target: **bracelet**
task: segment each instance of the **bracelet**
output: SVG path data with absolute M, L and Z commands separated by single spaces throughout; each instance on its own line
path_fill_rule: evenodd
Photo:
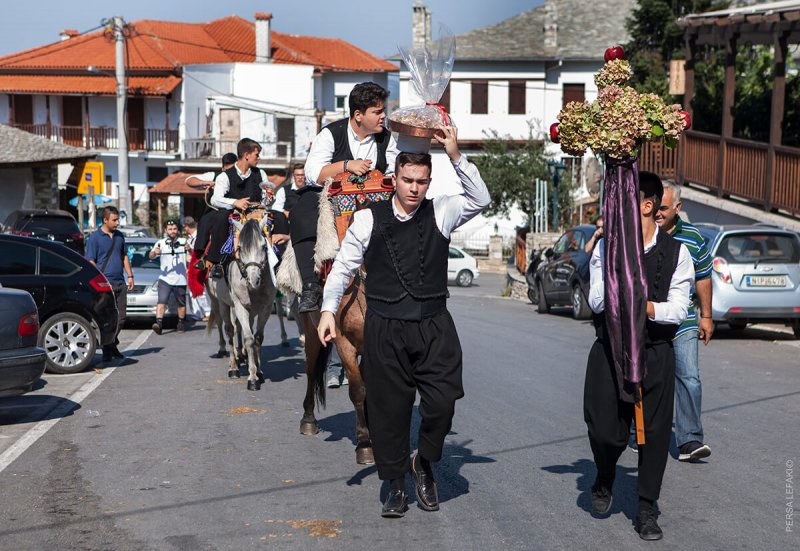
M 134 276 L 133 275 L 129 275 L 128 278 L 129 279 L 134 279 Z
M 344 160 L 343 163 L 343 172 L 346 172 L 347 170 L 347 166 L 348 160 Z
M 710 316 L 701 316 L 701 319 L 712 319 L 712 317 Z

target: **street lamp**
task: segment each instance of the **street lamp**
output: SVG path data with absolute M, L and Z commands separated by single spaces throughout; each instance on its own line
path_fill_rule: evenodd
M 568 167 L 562 162 L 548 159 L 547 164 L 553 183 L 553 230 L 558 232 L 558 187 L 561 176 L 561 171 L 565 171 Z

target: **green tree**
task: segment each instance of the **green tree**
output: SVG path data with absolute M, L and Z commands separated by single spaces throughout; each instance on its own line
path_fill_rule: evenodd
M 548 158 L 545 152 L 543 140 L 535 139 L 532 127 L 524 144 L 520 144 L 507 136 L 501 136 L 494 130 L 485 133 L 486 138 L 483 154 L 471 158 L 479 168 L 491 195 L 492 202 L 485 212 L 488 216 L 499 215 L 508 215 L 512 207 L 518 206 L 530 217 L 532 210 L 532 195 L 535 179 L 550 180 L 547 165 Z

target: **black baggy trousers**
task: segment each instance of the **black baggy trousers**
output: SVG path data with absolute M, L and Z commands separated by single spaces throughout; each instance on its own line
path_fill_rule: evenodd
M 589 352 L 584 391 L 584 416 L 588 429 L 589 438 L 600 480 L 610 488 L 614 481 L 617 461 L 627 445 L 635 406 L 618 398 L 615 369 L 610 362 L 611 354 L 607 344 L 597 339 Z M 673 415 L 675 376 L 675 359 L 672 343 L 659 343 L 646 348 L 647 373 L 642 383 L 645 432 L 646 444 L 638 448 L 638 496 L 654 502 L 659 498 L 662 481 L 668 457 Z
M 384 318 L 367 310 L 364 334 L 364 377 L 366 388 L 366 416 L 379 478 L 385 480 L 401 478 L 410 470 L 410 426 L 413 406 L 418 390 L 420 395 L 419 413 L 421 417 L 418 441 L 419 455 L 433 463 L 441 458 L 445 439 L 451 428 L 455 402 L 464 395 L 462 381 L 462 352 L 452 316 L 446 311 L 418 321 L 410 321 Z

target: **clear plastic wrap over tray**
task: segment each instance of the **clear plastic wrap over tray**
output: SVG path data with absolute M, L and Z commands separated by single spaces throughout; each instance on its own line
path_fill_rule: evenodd
M 421 48 L 407 49 L 400 47 L 399 51 L 410 73 L 410 82 L 414 91 L 426 104 L 401 108 L 393 112 L 389 118 L 389 129 L 399 133 L 419 137 L 434 137 L 437 124 L 452 125 L 453 121 L 439 102 L 449 82 L 452 72 L 455 55 L 455 36 L 446 26 L 440 25 L 438 39 Z

